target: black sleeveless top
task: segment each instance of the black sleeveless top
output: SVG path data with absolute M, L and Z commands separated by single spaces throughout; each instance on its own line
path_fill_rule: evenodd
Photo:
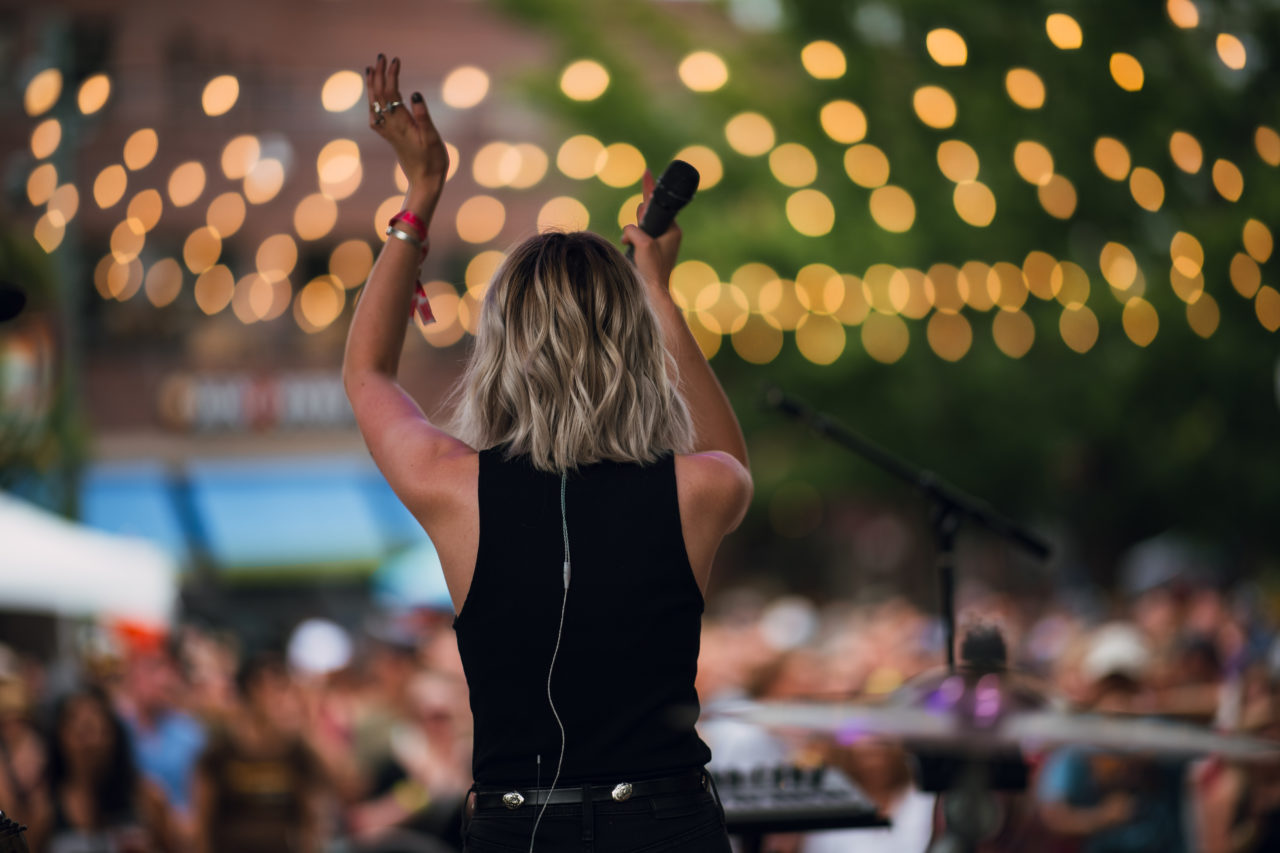
M 560 647 L 550 688 L 566 734 L 564 762 L 559 784 L 602 783 L 660 777 L 708 763 L 711 751 L 693 729 L 700 709 L 694 688 L 703 604 L 685 549 L 677 497 L 674 457 L 669 455 L 650 465 L 604 462 L 581 467 L 567 475 L 566 504 L 572 570 Z M 536 470 L 525 456 L 505 459 L 500 447 L 479 453 L 479 546 L 474 576 L 462 610 L 454 621 L 474 719 L 473 777 L 479 785 L 549 786 L 560 754 L 560 734 L 547 699 L 547 681 L 564 597 L 560 475 Z

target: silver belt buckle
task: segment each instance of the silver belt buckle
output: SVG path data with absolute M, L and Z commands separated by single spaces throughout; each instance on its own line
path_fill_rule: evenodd
M 524 796 L 518 792 L 513 791 L 507 793 L 502 796 L 502 802 L 509 810 L 514 810 L 520 807 L 525 801 Z
M 616 784 L 611 793 L 612 799 L 618 802 L 622 802 L 627 800 L 632 796 L 633 788 L 632 784 L 627 782 Z

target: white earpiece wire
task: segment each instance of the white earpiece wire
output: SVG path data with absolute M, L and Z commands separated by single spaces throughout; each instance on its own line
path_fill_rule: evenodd
M 570 551 L 567 524 L 566 499 L 567 472 L 562 472 L 560 491 L 560 504 L 562 520 L 563 547 L 564 551 L 563 572 L 564 590 L 556 641 L 547 677 L 547 699 L 561 735 L 560 752 L 556 770 L 545 800 L 536 818 L 531 838 L 529 853 L 533 853 L 537 830 L 555 787 L 561 772 L 566 744 L 566 732 L 553 700 L 551 690 L 552 677 L 562 638 L 570 578 Z

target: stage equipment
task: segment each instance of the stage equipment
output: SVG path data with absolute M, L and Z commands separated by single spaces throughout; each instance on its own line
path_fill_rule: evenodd
M 761 767 L 746 772 L 732 769 L 715 773 L 716 787 L 724 807 L 728 833 L 742 837 L 742 853 L 761 851 L 763 835 L 770 833 L 815 831 L 829 829 L 889 826 L 889 821 L 879 814 L 875 806 L 849 778 L 834 767 L 803 768 L 795 766 Z
M 960 525 L 965 519 L 975 522 L 1042 559 L 1049 555 L 1051 549 L 1044 541 L 1016 522 L 999 513 L 986 503 L 948 484 L 933 472 L 918 468 L 795 398 L 789 396 L 775 386 L 765 390 L 764 404 L 806 424 L 818 434 L 859 455 L 896 477 L 914 486 L 932 502 L 931 524 L 936 546 L 940 597 L 939 608 L 945 631 L 947 665 L 950 670 L 955 671 L 956 631 L 954 597 L 954 541 Z

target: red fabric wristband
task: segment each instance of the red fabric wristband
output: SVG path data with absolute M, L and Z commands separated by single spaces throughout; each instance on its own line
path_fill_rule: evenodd
M 412 230 L 420 240 L 425 242 L 427 235 L 427 225 L 420 217 L 408 210 L 402 210 L 390 219 L 391 226 L 401 221 Z
M 411 317 L 416 313 L 419 319 L 424 326 L 434 321 L 434 317 L 424 287 L 420 281 L 416 283 L 414 292 L 411 303 Z

